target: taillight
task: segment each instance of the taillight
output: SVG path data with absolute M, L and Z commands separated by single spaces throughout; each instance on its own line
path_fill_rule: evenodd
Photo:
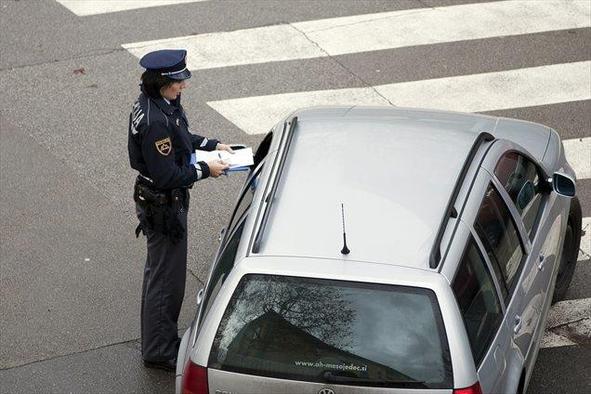
M 479 383 L 478 380 L 475 384 L 469 387 L 459 389 L 455 389 L 453 390 L 453 394 L 482 394 L 482 391 Z
M 208 394 L 207 368 L 195 364 L 189 359 L 184 371 L 182 381 L 182 394 Z

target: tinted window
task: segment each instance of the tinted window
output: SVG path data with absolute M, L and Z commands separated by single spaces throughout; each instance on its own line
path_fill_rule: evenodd
M 259 145 L 254 155 L 253 159 L 254 163 L 253 168 L 256 168 L 261 161 L 266 157 L 269 151 L 273 137 L 273 130 L 267 133 Z
M 475 243 L 471 239 L 465 252 L 457 274 L 453 283 L 453 290 L 463 318 L 476 367 L 480 364 L 503 318 L 501 306 L 491 276 Z
M 234 263 L 238 247 L 245 221 L 243 220 L 228 242 L 216 263 L 215 267 L 211 275 L 203 302 L 203 311 L 201 316 L 205 316 L 211 307 L 216 296 L 224 282 L 234 266 Z
M 425 289 L 313 279 L 260 275 L 247 275 L 241 280 L 225 312 L 214 340 L 209 361 L 209 368 L 287 379 L 369 386 L 453 388 L 449 351 L 437 300 L 433 292 Z
M 536 165 L 526 157 L 516 152 L 507 152 L 499 161 L 495 169 L 495 174 L 515 204 L 522 217 L 529 236 L 533 239 L 534 232 L 533 232 L 541 205 L 542 195 L 542 185 Z
M 517 229 L 512 219 L 508 209 L 497 190 L 490 184 L 479 210 L 475 225 L 476 230 L 484 245 L 488 255 L 497 271 L 500 275 L 499 279 L 505 287 L 503 290 L 505 295 L 512 292 L 516 286 L 521 271 L 524 252 L 521 245 Z
M 255 191 L 258 184 L 258 180 L 263 167 L 262 165 L 255 170 L 255 171 L 247 181 L 244 188 L 242 193 L 239 198 L 238 202 L 234 210 L 232 217 L 228 226 L 228 235 L 232 232 L 234 227 L 243 217 L 250 207 L 253 200 Z

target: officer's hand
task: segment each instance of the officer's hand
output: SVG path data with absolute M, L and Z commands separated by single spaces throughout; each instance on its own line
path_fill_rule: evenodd
M 207 163 L 208 166 L 210 171 L 210 176 L 216 178 L 223 174 L 225 170 L 229 169 L 229 164 L 226 163 L 221 160 L 214 160 Z
M 233 154 L 234 152 L 230 146 L 225 144 L 219 143 L 216 146 L 216 150 L 221 150 L 226 151 Z

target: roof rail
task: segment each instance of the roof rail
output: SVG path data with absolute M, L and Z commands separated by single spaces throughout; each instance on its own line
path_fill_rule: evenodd
M 480 132 L 476 138 L 463 165 L 455 185 L 451 196 L 446 207 L 439 229 L 430 253 L 429 262 L 429 266 L 433 269 L 438 267 L 441 257 L 440 245 L 448 223 L 450 218 L 459 216 L 454 206 L 456 200 L 469 168 L 476 154 L 482 143 L 495 140 L 493 135 L 487 132 Z
M 297 116 L 290 119 L 292 120 L 284 122 L 284 131 L 288 123 L 290 128 L 285 132 L 283 134 L 280 144 L 283 144 L 283 150 L 279 162 L 277 172 L 272 184 L 271 189 L 264 199 L 266 205 L 264 209 L 263 216 L 254 240 L 252 248 L 252 253 L 258 253 L 260 250 L 261 242 L 269 215 L 271 205 L 273 201 L 281 175 L 282 174 L 286 159 L 290 148 L 294 130 L 297 123 Z

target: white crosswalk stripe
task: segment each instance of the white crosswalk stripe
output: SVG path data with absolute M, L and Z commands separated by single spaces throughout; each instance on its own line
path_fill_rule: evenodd
M 587 27 L 591 25 L 591 1 L 547 1 L 508 1 L 415 9 L 344 17 L 285 24 L 226 32 L 212 33 L 127 44 L 122 46 L 138 57 L 156 49 L 171 48 L 186 48 L 188 52 L 188 67 L 193 70 L 270 62 L 332 56 L 362 52 L 441 43 Z
M 149 8 L 154 7 L 204 1 L 209 1 L 207 0 L 55 0 L 75 14 L 79 16 L 85 16 L 124 11 L 135 9 Z
M 584 261 L 591 262 L 591 217 L 585 217 L 582 221 L 582 229 L 584 233 L 581 239 L 580 250 L 578 257 L 578 262 Z
M 587 137 L 583 138 L 579 138 L 564 140 L 563 142 L 565 150 L 565 154 L 570 164 L 575 170 L 578 179 L 587 179 L 591 178 L 591 137 Z
M 211 107 L 249 134 L 258 134 L 266 132 L 280 118 L 301 107 L 317 105 L 386 105 L 391 104 L 409 107 L 422 107 L 469 112 L 488 111 L 591 99 L 591 62 L 586 61 L 504 71 L 415 81 L 359 88 L 301 92 L 232 99 L 208 102 Z

